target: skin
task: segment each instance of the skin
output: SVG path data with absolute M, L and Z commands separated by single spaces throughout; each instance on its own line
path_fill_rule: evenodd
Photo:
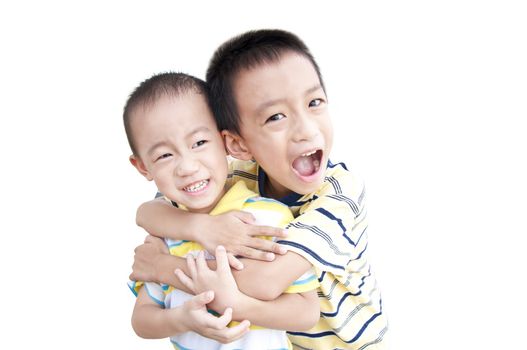
M 130 156 L 130 161 L 147 180 L 155 182 L 158 189 L 168 198 L 184 206 L 190 211 L 198 213 L 208 213 L 216 204 L 225 192 L 224 186 L 227 176 L 228 166 L 225 160 L 226 154 L 221 137 L 218 132 L 213 118 L 202 95 L 195 93 L 187 93 L 183 96 L 176 97 L 168 96 L 162 96 L 153 106 L 147 107 L 145 111 L 137 111 L 132 116 L 133 120 L 132 129 L 134 137 L 134 142 L 139 154 Z
M 208 213 L 218 202 L 225 193 L 224 185 L 227 177 L 227 164 L 224 144 L 204 97 L 194 91 L 175 97 L 170 95 L 162 96 L 152 105 L 137 109 L 132 115 L 132 135 L 138 154 L 130 157 L 131 164 L 148 180 L 155 182 L 158 189 L 164 193 L 166 197 L 183 205 L 192 213 Z M 240 337 L 247 331 L 248 322 L 243 318 L 236 318 L 243 322 L 234 329 L 226 329 L 226 324 L 231 320 L 232 308 L 228 307 L 220 321 L 213 323 L 203 306 L 203 298 L 212 303 L 214 293 L 210 289 L 199 291 L 207 293 L 198 300 L 174 309 L 163 309 L 149 298 L 143 288 L 138 297 L 132 318 L 132 323 L 137 334 L 149 338 L 160 338 L 190 330 L 220 341 L 231 341 Z M 236 307 L 242 309 L 240 314 L 255 320 L 262 326 L 278 327 L 273 321 L 277 314 L 271 315 L 267 310 L 276 308 L 283 313 L 279 319 L 288 319 L 284 316 L 292 312 L 310 315 L 317 315 L 319 311 L 311 299 L 316 298 L 315 290 L 295 297 L 285 296 L 269 303 L 262 302 L 246 296 L 242 297 L 243 304 L 237 302 Z M 299 318 L 309 321 L 303 323 L 287 321 L 278 325 L 288 329 L 307 329 L 313 325 L 312 318 Z M 181 320 L 185 313 L 189 313 L 189 320 Z M 188 292 L 188 288 L 180 288 Z
M 292 192 L 309 193 L 319 188 L 323 180 L 323 171 L 318 172 L 309 178 L 299 176 L 293 166 L 295 159 L 305 152 L 318 150 L 322 153 L 320 163 L 325 165 L 332 146 L 333 135 L 331 122 L 327 108 L 327 100 L 315 70 L 309 60 L 295 53 L 285 52 L 278 61 L 260 65 L 240 72 L 234 82 L 235 91 L 241 122 L 241 131 L 239 135 L 224 131 L 223 133 L 229 153 L 235 157 L 243 160 L 254 159 L 265 169 L 269 180 L 266 184 L 267 194 L 277 199 Z M 246 259 L 242 259 L 244 270 L 233 272 L 238 287 L 245 294 L 262 300 L 271 300 L 277 297 L 295 280 L 312 266 L 303 256 L 289 252 L 268 263 Z M 188 275 L 185 262 L 173 257 L 160 254 L 155 244 L 140 246 L 134 261 L 134 273 L 139 276 L 175 285 L 182 285 L 172 272 L 177 268 L 181 269 Z M 273 152 L 269 152 L 269 145 L 272 145 Z M 214 300 L 221 306 L 221 300 Z M 263 284 L 267 288 L 260 288 Z
M 234 157 L 245 160 L 255 159 L 268 175 L 269 181 L 266 185 L 267 195 L 278 199 L 293 192 L 304 194 L 314 192 L 323 181 L 325 167 L 321 166 L 316 174 L 309 177 L 302 176 L 293 168 L 294 160 L 303 154 L 318 150 L 322 153 L 321 165 L 327 164 L 333 138 L 333 132 L 327 106 L 327 99 L 314 68 L 306 58 L 294 53 L 285 53 L 278 63 L 262 65 L 256 68 L 240 71 L 234 83 L 234 91 L 241 122 L 240 135 L 227 131 L 223 131 L 229 153 Z M 269 145 L 272 145 L 273 152 L 269 152 Z

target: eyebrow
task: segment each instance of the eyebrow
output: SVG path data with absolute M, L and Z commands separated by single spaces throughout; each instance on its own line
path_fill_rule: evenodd
M 204 126 L 199 126 L 186 134 L 185 138 L 188 138 L 200 132 L 209 132 L 210 130 L 208 127 Z M 159 141 L 153 145 L 148 149 L 147 153 L 150 157 L 154 152 L 156 148 L 166 145 L 168 143 L 165 141 Z
M 200 132 L 208 132 L 211 130 L 206 126 L 199 126 L 197 127 L 191 131 L 187 133 L 185 137 L 187 138 L 196 134 Z
M 278 98 L 280 99 L 276 99 L 265 101 L 258 106 L 256 112 L 258 114 L 259 114 L 267 108 L 285 101 L 287 99 L 285 98 Z M 306 96 L 318 90 L 322 89 L 322 85 L 320 84 L 316 84 L 304 92 L 304 96 Z
M 166 143 L 165 141 L 162 141 L 158 142 L 153 145 L 148 149 L 147 154 L 149 156 L 151 156 L 157 148 L 162 146 L 166 145 Z

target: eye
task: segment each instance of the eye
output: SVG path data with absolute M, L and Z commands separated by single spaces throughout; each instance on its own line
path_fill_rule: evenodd
M 277 113 L 268 118 L 265 123 L 277 121 L 282 119 L 286 117 L 285 115 L 281 113 Z
M 207 140 L 201 140 L 197 142 L 192 145 L 192 149 L 197 148 L 202 146 L 208 142 Z
M 309 107 L 317 107 L 321 105 L 324 101 L 321 99 L 317 98 L 312 100 L 309 102 Z
M 165 153 L 163 154 L 156 159 L 156 161 L 168 158 L 172 156 L 173 155 L 169 153 Z

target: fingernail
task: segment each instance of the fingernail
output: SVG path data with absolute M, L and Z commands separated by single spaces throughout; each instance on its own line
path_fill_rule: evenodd
M 242 270 L 244 267 L 245 266 L 241 263 L 240 262 L 237 266 L 238 271 L 239 270 Z
M 283 229 L 282 232 L 284 236 L 287 236 L 288 234 L 287 230 L 285 229 Z
M 286 247 L 284 246 L 279 246 L 279 252 L 280 254 L 284 254 L 288 251 Z
M 224 246 L 220 245 L 216 247 L 218 248 L 217 249 L 221 251 L 225 251 L 225 250 Z
M 214 294 L 214 292 L 212 291 L 208 291 L 207 290 L 206 295 L 207 300 L 208 298 L 212 298 Z
M 266 254 L 266 258 L 269 262 L 270 261 L 274 260 L 275 256 L 276 255 L 272 253 L 268 253 Z

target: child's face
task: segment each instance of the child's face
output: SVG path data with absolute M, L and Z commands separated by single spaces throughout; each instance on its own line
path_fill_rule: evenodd
M 278 198 L 293 192 L 304 194 L 314 192 L 321 185 L 332 144 L 333 133 L 331 121 L 328 112 L 326 96 L 313 66 L 308 59 L 295 53 L 285 53 L 278 62 L 258 66 L 252 69 L 241 71 L 233 82 L 234 92 L 241 121 L 241 141 L 260 166 L 265 170 L 269 177 L 267 188 L 268 194 Z
M 177 97 L 167 96 L 162 97 L 151 106 L 144 109 L 139 108 L 132 117 L 132 129 L 135 143 L 139 157 L 131 157 L 132 164 L 149 180 L 154 180 L 159 190 L 169 199 L 183 205 L 193 212 L 209 212 L 223 195 L 228 168 L 223 141 L 210 111 L 203 96 L 197 93 L 189 92 Z

